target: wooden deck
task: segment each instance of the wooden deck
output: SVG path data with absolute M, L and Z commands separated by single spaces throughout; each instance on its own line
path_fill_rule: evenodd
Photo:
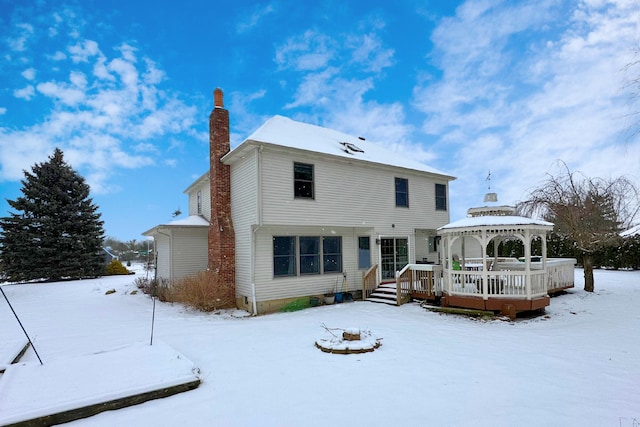
M 575 259 L 548 259 L 544 270 L 540 264 L 536 264 L 529 270 L 525 271 L 523 263 L 515 262 L 498 263 L 492 271 L 481 267 L 467 270 L 444 270 L 441 265 L 423 264 L 410 264 L 400 271 L 396 280 L 396 297 L 398 306 L 412 299 L 418 299 L 430 301 L 439 301 L 442 306 L 456 307 L 501 312 L 506 315 L 513 316 L 519 312 L 542 310 L 551 303 L 549 296 L 574 286 L 573 282 Z

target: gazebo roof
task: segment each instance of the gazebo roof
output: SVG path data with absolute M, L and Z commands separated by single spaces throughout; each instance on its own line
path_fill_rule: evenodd
M 554 223 L 520 216 L 497 216 L 487 215 L 485 216 L 467 217 L 440 227 L 437 231 L 451 231 L 465 229 L 470 231 L 473 229 L 480 230 L 488 228 L 500 227 L 501 229 L 518 230 L 523 228 L 549 230 L 553 228 Z

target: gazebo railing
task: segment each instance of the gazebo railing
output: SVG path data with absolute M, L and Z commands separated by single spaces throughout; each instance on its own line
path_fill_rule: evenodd
M 564 289 L 573 286 L 575 259 L 569 259 L 552 258 L 546 260 L 546 270 L 542 269 L 542 263 L 531 263 L 529 273 L 525 269 L 525 264 L 505 259 L 494 266 L 495 270 L 458 270 L 444 271 L 441 265 L 427 264 L 409 264 L 396 274 L 396 287 L 398 304 L 402 304 L 410 299 L 411 295 L 419 295 L 423 297 L 441 295 L 443 291 L 451 295 L 482 297 L 484 299 L 494 298 L 515 299 L 532 299 L 544 296 L 556 289 Z
M 530 299 L 539 297 L 547 294 L 547 283 L 545 279 L 545 272 L 541 270 L 530 271 L 528 275 L 530 279 L 527 283 L 527 274 L 523 271 L 514 271 L 500 270 L 498 271 L 453 271 L 451 275 L 451 280 L 446 286 L 446 292 L 453 295 L 468 296 L 479 296 L 487 299 L 492 297 Z

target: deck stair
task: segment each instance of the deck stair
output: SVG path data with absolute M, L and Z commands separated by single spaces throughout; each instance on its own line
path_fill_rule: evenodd
M 382 303 L 393 305 L 397 305 L 397 291 L 395 282 L 391 282 L 387 283 L 381 283 L 370 295 L 366 300 L 371 302 Z

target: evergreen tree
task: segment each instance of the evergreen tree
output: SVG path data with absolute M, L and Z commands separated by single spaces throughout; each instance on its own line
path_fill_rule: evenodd
M 74 171 L 63 159 L 63 152 L 57 147 L 48 161 L 32 166 L 32 173 L 24 171 L 25 179 L 21 180 L 23 196 L 7 202 L 16 212 L 9 212 L 9 216 L 0 218 L 0 263 L 3 267 L 6 280 L 18 282 L 41 279 L 53 281 L 68 278 L 83 278 L 100 276 L 104 271 L 104 259 L 102 253 L 102 244 L 104 233 L 98 208 L 89 197 L 90 190 L 83 177 Z

